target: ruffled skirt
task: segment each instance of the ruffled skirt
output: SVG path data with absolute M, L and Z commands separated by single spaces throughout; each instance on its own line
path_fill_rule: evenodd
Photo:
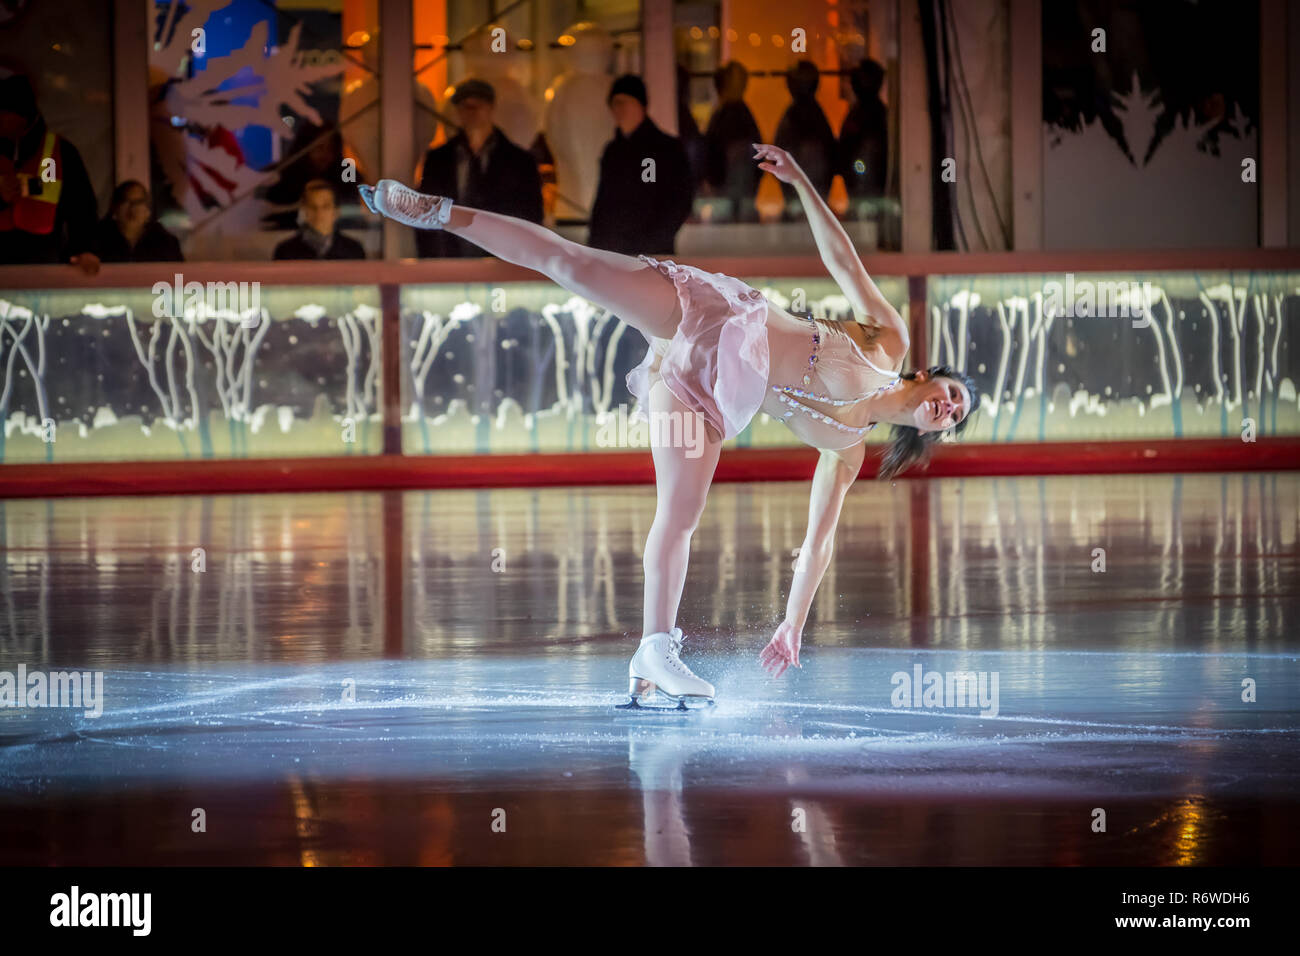
M 766 323 L 767 303 L 761 294 L 736 278 L 642 255 L 641 260 L 654 267 L 674 282 L 682 311 L 680 325 L 671 339 L 652 338 L 644 361 L 627 375 L 627 386 L 638 402 L 637 417 L 644 419 L 651 385 L 659 378 L 685 406 L 698 413 L 725 440 L 741 433 L 758 411 L 766 395 L 770 366 Z

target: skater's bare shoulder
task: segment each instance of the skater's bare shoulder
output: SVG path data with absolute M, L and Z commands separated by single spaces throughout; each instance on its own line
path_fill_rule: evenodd
M 877 366 L 888 371 L 894 371 L 900 368 L 910 347 L 910 339 L 905 326 L 899 318 L 896 323 L 892 318 L 886 321 L 878 321 L 872 316 L 855 315 L 854 319 L 845 321 L 841 324 L 868 358 Z M 892 316 L 897 318 L 897 313 L 891 309 Z

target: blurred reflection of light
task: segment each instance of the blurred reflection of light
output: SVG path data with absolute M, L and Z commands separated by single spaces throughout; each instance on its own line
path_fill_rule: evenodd
M 308 867 L 320 866 L 321 862 L 314 848 L 306 844 L 315 842 L 318 826 L 314 812 L 307 798 L 300 778 L 296 775 L 290 775 L 288 779 L 290 793 L 294 806 L 295 825 L 298 837 L 304 844 L 300 849 L 301 866 Z
M 1203 863 L 1205 833 L 1210 816 L 1205 807 L 1205 798 L 1203 794 L 1197 793 L 1176 803 L 1144 825 L 1140 825 L 1128 831 L 1128 836 L 1143 830 L 1163 830 L 1173 826 L 1173 840 L 1169 845 L 1166 859 L 1152 861 L 1156 865 L 1191 866 Z
M 1177 836 L 1174 845 L 1176 855 L 1171 862 L 1175 865 L 1194 865 L 1200 862 L 1203 836 L 1206 820 L 1206 815 L 1202 806 L 1203 797 L 1197 795 L 1180 803 L 1170 814 L 1178 821 Z

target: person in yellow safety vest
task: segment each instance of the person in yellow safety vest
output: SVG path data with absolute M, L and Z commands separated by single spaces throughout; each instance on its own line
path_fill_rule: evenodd
M 0 265 L 73 262 L 92 275 L 100 265 L 93 251 L 97 212 L 93 187 L 76 146 L 48 129 L 36 103 L 31 84 L 25 76 L 13 73 L 0 78 Z

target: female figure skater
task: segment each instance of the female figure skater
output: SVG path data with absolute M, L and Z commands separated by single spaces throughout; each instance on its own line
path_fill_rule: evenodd
M 878 477 L 890 478 L 922 458 L 945 429 L 961 430 L 980 399 L 969 378 L 943 366 L 899 375 L 910 344 L 906 325 L 873 283 L 841 225 L 788 153 L 774 146 L 754 144 L 760 168 L 795 188 L 806 210 L 823 262 L 851 304 L 856 321 L 835 322 L 792 316 L 737 279 L 646 256 L 632 257 L 576 244 L 537 224 L 452 203 L 452 199 L 421 194 L 391 180 L 359 188 L 369 209 L 416 228 L 447 229 L 504 260 L 536 270 L 564 288 L 611 312 L 651 340 L 645 360 L 627 376 L 629 388 L 654 421 L 704 422 L 705 442 L 652 441 L 658 503 L 644 551 L 645 587 L 642 640 L 629 665 L 630 708 L 659 691 L 683 707 L 686 699 L 712 703 L 715 687 L 694 674 L 680 659 L 684 638 L 675 622 L 686 575 L 691 537 L 701 517 L 723 441 L 741 432 L 760 409 L 785 423 L 799 439 L 822 452 L 811 487 L 808 529 L 800 550 L 784 620 L 758 658 L 767 673 L 779 678 L 791 663 L 798 668 L 802 632 L 813 596 L 832 557 L 834 532 L 845 496 L 864 462 L 863 436 L 881 421 L 895 426 Z

